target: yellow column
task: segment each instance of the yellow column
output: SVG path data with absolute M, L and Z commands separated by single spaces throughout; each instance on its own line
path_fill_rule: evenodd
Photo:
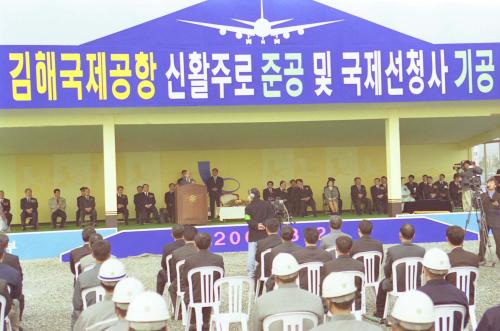
M 401 170 L 400 147 L 400 139 L 399 118 L 395 115 L 391 115 L 390 117 L 385 119 L 386 152 L 387 175 L 388 179 L 388 210 L 389 216 L 395 216 L 396 214 L 401 212 Z
M 116 227 L 117 211 L 116 186 L 117 186 L 116 171 L 115 135 L 115 127 L 112 117 L 103 123 L 103 154 L 104 176 L 105 206 L 105 218 L 107 227 Z

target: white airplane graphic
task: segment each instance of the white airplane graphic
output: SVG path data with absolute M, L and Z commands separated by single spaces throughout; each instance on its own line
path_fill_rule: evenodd
M 276 21 L 269 21 L 264 17 L 263 0 L 260 0 L 260 18 L 254 22 L 238 19 L 231 19 L 237 22 L 250 26 L 250 28 L 201 22 L 199 22 L 179 19 L 178 21 L 182 22 L 219 30 L 219 34 L 223 36 L 230 32 L 235 33 L 235 38 L 240 39 L 246 34 L 246 44 L 248 45 L 252 44 L 252 37 L 256 36 L 261 38 L 261 44 L 265 44 L 265 37 L 274 37 L 274 44 L 280 44 L 280 35 L 285 39 L 290 38 L 291 33 L 296 32 L 300 35 L 304 35 L 304 30 L 316 27 L 336 23 L 344 20 L 327 21 L 293 26 L 280 27 L 274 28 L 274 26 L 291 21 L 292 19 L 287 19 Z

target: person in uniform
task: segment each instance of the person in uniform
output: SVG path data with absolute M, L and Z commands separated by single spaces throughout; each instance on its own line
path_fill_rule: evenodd
M 10 298 L 12 299 L 10 312 L 6 311 L 10 319 L 12 327 L 15 331 L 19 329 L 20 313 L 20 302 L 22 294 L 22 284 L 23 280 L 20 272 L 8 264 L 4 263 L 5 255 L 5 250 L 3 246 L 0 246 L 0 279 L 5 281 L 10 289 L 8 292 L 10 293 Z
M 351 186 L 351 199 L 354 206 L 357 214 L 360 215 L 363 213 L 367 214 L 371 214 L 371 201 L 367 197 L 367 192 L 365 186 L 361 184 L 361 177 L 355 177 L 354 182 L 355 184 Z
M 337 215 L 333 215 L 330 217 L 329 224 L 330 230 L 329 234 L 323 236 L 320 242 L 320 248 L 325 250 L 332 247 L 335 247 L 336 243 L 336 239 L 341 236 L 346 236 L 350 237 L 351 236 L 341 231 L 342 224 L 342 220 L 341 216 Z
M 322 325 L 315 327 L 310 331 L 328 331 L 332 330 L 353 331 L 357 331 L 361 330 L 366 331 L 381 331 L 383 330 L 379 327 L 364 321 L 358 321 L 352 312 L 352 306 L 356 296 L 357 289 L 350 276 L 342 273 L 338 273 L 328 275 L 323 282 L 322 287 L 322 296 L 325 300 L 327 309 L 331 315 L 329 321 Z
M 465 316 L 455 316 L 454 331 L 462 331 L 462 329 L 459 325 L 463 318 L 464 326 L 469 322 L 468 301 L 466 294 L 455 286 L 449 283 L 445 278 L 446 275 L 451 267 L 448 255 L 442 250 L 438 248 L 431 248 L 425 253 L 423 261 L 424 271 L 424 277 L 426 281 L 425 285 L 421 286 L 418 290 L 428 295 L 432 300 L 435 305 L 442 305 L 455 304 L 463 306 L 465 310 Z
M 218 175 L 218 171 L 219 172 L 217 168 L 212 168 L 212 176 L 208 178 L 207 183 L 207 188 L 209 196 L 210 206 L 211 219 L 215 219 L 216 213 L 215 206 L 220 207 L 221 203 L 220 199 L 223 191 L 222 191 L 224 184 L 224 179 Z
M 3 190 L 0 190 L 0 204 L 2 207 L 4 216 L 5 216 L 7 220 L 7 224 L 9 227 L 12 221 L 12 220 L 11 207 L 10 200 L 6 198 L 5 199 L 5 194 Z
M 140 208 L 141 212 L 140 217 L 140 224 L 142 224 L 150 219 L 151 215 L 156 219 L 158 223 L 160 223 L 160 219 L 159 215 L 158 210 L 155 205 L 156 201 L 154 193 L 149 192 L 149 185 L 144 183 L 143 187 L 143 191 L 141 195 L 140 202 Z
M 315 314 L 320 322 L 323 320 L 324 312 L 321 298 L 313 294 L 299 288 L 296 283 L 300 267 L 296 259 L 291 254 L 283 253 L 279 253 L 273 261 L 272 269 L 272 273 L 278 286 L 275 290 L 268 292 L 257 298 L 250 315 L 249 331 L 263 331 L 263 322 L 266 317 L 281 313 L 292 312 L 310 312 Z M 271 324 L 270 331 L 275 331 L 282 330 L 281 326 Z M 307 330 L 311 328 L 311 324 L 306 324 L 305 329 Z
M 390 321 L 392 325 L 392 331 L 433 331 L 435 324 L 435 314 L 434 305 L 430 297 L 421 291 L 412 290 L 402 294 L 398 298 L 391 312 Z
M 260 191 L 256 188 L 252 188 L 249 192 L 249 199 L 250 203 L 246 206 L 245 211 L 249 231 L 248 240 L 247 272 L 249 278 L 254 278 L 255 270 L 255 261 L 256 257 L 257 241 L 266 237 L 267 237 L 265 221 L 276 216 L 272 205 L 268 202 L 260 199 Z
M 143 190 L 143 189 L 142 185 L 138 186 L 136 188 L 137 193 L 134 196 L 134 201 L 135 211 L 136 217 L 135 217 L 137 225 L 138 224 L 140 223 L 141 207 L 141 201 Z
M 452 183 L 450 181 L 449 188 L 449 194 L 450 200 L 454 208 L 462 208 L 462 193 L 461 176 L 458 174 L 454 174 Z
M 437 200 L 438 198 L 438 190 L 437 186 L 433 182 L 433 177 L 431 176 L 427 176 L 427 182 L 425 186 L 423 188 L 423 198 L 426 200 Z
M 66 207 L 66 202 L 65 198 L 61 197 L 60 189 L 57 188 L 53 190 L 54 196 L 48 200 L 48 205 L 51 212 L 51 217 L 52 227 L 56 229 L 57 222 L 57 218 L 61 218 L 60 228 L 64 228 L 67 217 L 67 215 L 65 211 Z
M 418 199 L 418 184 L 413 180 L 415 179 L 414 175 L 409 175 L 408 178 L 408 182 L 405 183 L 406 186 L 409 190 L 412 198 L 416 200 Z
M 279 184 L 279 186 L 275 191 L 275 198 L 281 200 L 286 205 L 287 209 L 290 209 L 288 201 L 288 193 L 285 180 L 281 180 Z
M 438 181 L 437 181 L 433 184 L 437 187 L 438 197 L 439 200 L 449 200 L 449 188 L 448 184 L 445 180 L 445 175 L 440 173 Z
M 168 222 L 175 223 L 175 189 L 176 187 L 174 183 L 170 183 L 169 186 L 169 191 L 165 193 L 164 197 L 164 201 L 166 206 L 167 215 L 166 220 L 167 218 Z
M 263 189 L 263 200 L 266 201 L 274 201 L 275 197 L 275 193 L 274 182 L 272 181 L 268 181 L 266 185 L 266 188 Z
M 128 199 L 127 195 L 123 193 L 124 189 L 125 188 L 121 185 L 117 187 L 117 213 L 123 215 L 123 218 L 125 225 L 128 225 L 129 212 L 128 207 Z
M 264 238 L 257 241 L 257 247 L 255 257 L 256 265 L 255 272 L 254 276 L 256 281 L 261 277 L 261 265 L 264 261 L 261 261 L 261 256 L 262 252 L 275 247 L 282 243 L 282 239 L 278 234 L 280 223 L 279 219 L 275 218 L 271 218 L 265 221 L 267 237 Z M 270 273 L 264 275 L 269 278 Z
M 427 178 L 428 176 L 424 174 L 422 177 L 422 181 L 418 184 L 417 196 L 417 200 L 421 200 L 425 199 L 424 193 L 424 189 L 427 184 Z
M 146 291 L 133 298 L 129 306 L 126 317 L 129 329 L 126 331 L 144 330 L 167 331 L 167 322 L 170 318 L 170 313 L 164 298 L 158 294 L 150 291 Z
M 351 257 L 359 253 L 370 252 L 374 251 L 382 253 L 382 261 L 384 256 L 383 243 L 380 241 L 372 238 L 371 236 L 373 229 L 373 225 L 371 221 L 367 220 L 362 220 L 358 226 L 358 235 L 359 239 L 354 241 L 351 251 Z M 375 259 L 375 271 L 376 279 L 379 279 L 378 275 L 380 274 L 378 256 Z M 362 262 L 364 260 L 358 259 Z
M 386 213 L 387 211 L 388 210 L 384 209 L 385 202 L 385 190 L 383 186 L 381 184 L 380 178 L 375 178 L 374 180 L 374 184 L 370 189 L 372 199 L 375 209 L 375 211 L 379 214 Z
M 481 262 L 483 263 L 486 249 L 484 234 L 489 233 L 490 229 L 492 231 L 496 246 L 496 254 L 499 259 L 500 257 L 500 193 L 496 192 L 497 183 L 493 176 L 487 180 L 487 188 L 486 192 L 481 194 L 481 199 L 483 207 L 487 225 L 487 229 L 480 229 L 480 240 L 479 257 Z
M 110 254 L 111 248 L 109 242 L 105 240 L 100 240 L 92 245 L 92 254 L 96 261 L 96 263 L 92 269 L 81 273 L 75 282 L 72 301 L 73 305 L 73 309 L 71 317 L 71 329 L 72 329 L 83 310 L 82 291 L 89 288 L 100 286 L 100 280 L 98 279 L 99 271 L 103 263 L 110 258 Z M 95 297 L 90 296 L 86 298 L 88 306 L 95 303 Z
M 86 227 L 82 232 L 82 239 L 84 244 L 80 247 L 73 249 L 70 253 L 70 270 L 74 275 L 76 270 L 74 265 L 80 261 L 82 257 L 92 254 L 92 251 L 89 242 L 91 235 L 96 233 L 95 229 L 92 227 Z
M 325 263 L 332 260 L 333 256 L 329 253 L 324 250 L 317 248 L 317 243 L 319 239 L 319 233 L 317 229 L 312 227 L 304 228 L 304 236 L 305 248 L 300 248 L 291 252 L 291 253 L 296 259 L 300 266 L 305 263 L 316 262 Z M 306 268 L 302 268 L 299 273 L 299 287 L 307 291 L 308 287 L 308 273 Z
M 38 203 L 37 199 L 32 196 L 32 192 L 31 188 L 26 188 L 24 192 L 25 192 L 25 197 L 21 199 L 20 203 L 21 213 L 21 223 L 24 232 L 26 229 L 26 219 L 29 218 L 31 219 L 30 224 L 32 224 L 35 230 L 37 229 L 38 225 Z
M 335 215 L 339 214 L 339 202 L 340 194 L 339 190 L 337 186 L 335 186 L 335 179 L 333 178 L 329 178 L 323 192 L 324 197 L 325 201 L 328 205 L 330 212 Z
M 132 277 L 128 277 L 118 282 L 113 292 L 112 301 L 114 303 L 116 316 L 110 318 L 97 323 L 87 329 L 90 330 L 96 330 L 103 328 L 107 331 L 129 331 L 129 324 L 126 320 L 126 315 L 130 304 L 133 298 L 145 291 L 144 286 L 140 281 Z
M 80 187 L 80 197 L 79 195 L 76 199 L 76 204 L 77 208 L 76 213 L 76 218 L 75 218 L 77 227 L 78 226 L 80 226 L 80 218 L 81 211 L 79 207 L 80 205 L 80 200 L 84 198 L 85 194 L 86 187 Z
M 4 254 L 2 262 L 10 266 L 16 270 L 20 274 L 21 278 L 21 283 L 23 280 L 23 271 L 21 266 L 20 261 L 18 256 L 10 253 L 8 253 L 9 238 L 5 233 L 0 233 L 0 247 L 3 247 L 4 251 Z M 20 320 L 22 320 L 23 313 L 25 304 L 24 295 L 22 292 L 19 298 L 20 316 Z M 2 291 L 3 286 L 0 286 L 0 296 Z M 7 308 L 5 312 L 8 312 Z
M 190 299 L 188 278 L 188 274 L 191 270 L 202 267 L 216 267 L 221 268 L 224 272 L 224 265 L 223 256 L 209 252 L 209 250 L 211 243 L 211 236 L 207 233 L 198 233 L 195 238 L 195 242 L 198 252 L 186 258 L 184 266 L 181 273 L 181 286 L 182 290 L 185 294 L 184 299 L 186 306 L 190 303 Z M 202 296 L 201 289 L 201 281 L 200 277 L 192 277 L 193 300 L 196 302 L 200 301 Z M 202 308 L 203 330 L 209 330 L 210 326 L 211 308 Z M 195 329 L 196 322 L 196 314 L 191 314 L 190 329 Z M 212 279 L 213 283 L 224 275 L 216 273 Z
M 392 264 L 397 260 L 401 258 L 412 257 L 423 257 L 425 253 L 425 248 L 414 244 L 412 242 L 415 235 L 415 227 L 411 224 L 404 224 L 400 229 L 399 239 L 402 244 L 390 247 L 387 251 L 384 269 L 385 279 L 381 281 L 378 290 L 376 300 L 376 311 L 374 315 L 375 317 L 382 318 L 386 300 L 387 298 L 387 292 L 392 291 Z M 398 288 L 404 289 L 404 281 L 403 277 L 398 277 Z M 421 276 L 421 270 L 417 270 L 417 276 L 418 274 L 417 285 L 421 284 L 420 274 Z
M 297 184 L 295 179 L 291 179 L 289 183 L 290 183 L 290 185 L 287 190 L 287 199 L 289 203 L 289 210 L 291 215 L 294 216 L 299 216 L 300 202 L 300 193 L 298 189 Z
M 194 183 L 194 181 L 191 177 L 190 171 L 186 170 L 182 170 L 181 173 L 181 179 L 180 177 L 177 181 L 177 185 L 181 186 Z
M 87 186 L 85 189 L 85 195 L 80 199 L 79 203 L 78 208 L 80 211 L 80 224 L 83 224 L 85 220 L 85 215 L 90 215 L 91 225 L 95 226 L 97 219 L 97 214 L 95 209 L 96 205 L 94 197 L 90 195 L 90 190 Z
M 300 196 L 300 216 L 304 217 L 307 216 L 307 207 L 311 207 L 314 218 L 315 217 L 317 216 L 316 205 L 315 201 L 313 198 L 313 193 L 311 187 L 308 185 L 304 185 L 302 179 L 297 179 L 297 185 L 299 190 Z
M 88 307 L 81 313 L 73 327 L 73 331 L 81 331 L 92 330 L 95 328 L 99 330 L 112 325 L 114 321 L 112 322 L 103 323 L 103 321 L 112 320 L 116 317 L 115 310 L 115 303 L 111 300 L 116 284 L 127 277 L 125 267 L 121 261 L 115 258 L 110 258 L 103 263 L 100 269 L 97 277 L 100 282 L 100 286 L 104 287 L 105 293 L 103 300 Z
M 197 229 L 190 225 L 184 225 L 184 240 L 185 244 L 172 252 L 171 266 L 175 267 L 174 268 L 174 276 L 171 280 L 171 284 L 168 290 L 173 305 L 175 308 L 177 297 L 177 277 L 176 266 L 178 262 L 184 260 L 188 257 L 192 255 L 197 253 L 197 249 L 195 245 L 195 237 L 197 233 Z
M 164 246 L 162 255 L 161 264 L 161 268 L 157 276 L 157 293 L 163 295 L 165 286 L 167 282 L 168 278 L 173 279 L 175 278 L 175 265 L 172 264 L 172 259 L 168 262 L 169 264 L 167 267 L 166 262 L 166 258 L 170 255 L 172 255 L 175 250 L 185 245 L 184 238 L 184 225 L 177 224 L 172 227 L 171 232 L 171 236 L 174 241 Z M 169 275 L 167 275 L 167 270 L 171 271 Z

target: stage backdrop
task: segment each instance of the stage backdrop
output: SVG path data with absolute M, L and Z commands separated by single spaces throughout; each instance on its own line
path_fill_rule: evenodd
M 117 154 L 117 176 L 118 184 L 124 185 L 131 201 L 136 186 L 145 183 L 150 183 L 151 191 L 157 194 L 158 206 L 163 206 L 163 195 L 168 189 L 168 184 L 178 178 L 181 169 L 190 169 L 195 179 L 202 183 L 198 169 L 199 162 L 203 162 L 206 168 L 219 167 L 221 176 L 236 179 L 226 181 L 226 190 L 232 190 L 238 186 L 235 180 L 239 182 L 240 188 L 237 192 L 241 197 L 246 198 L 248 189 L 255 186 L 262 190 L 267 180 L 273 180 L 277 185 L 280 179 L 302 178 L 311 186 L 320 210 L 322 189 L 328 176 L 335 176 L 347 209 L 350 205 L 350 187 L 355 176 L 361 176 L 366 186 L 371 186 L 373 177 L 385 175 L 386 171 L 384 146 L 368 146 L 362 147 L 347 146 L 339 147 L 264 149 L 167 151 L 163 152 L 125 152 Z M 13 207 L 14 223 L 19 223 L 19 200 L 23 195 L 24 187 L 32 187 L 35 195 L 39 200 L 40 220 L 46 222 L 50 220 L 47 202 L 54 187 L 59 187 L 68 204 L 68 218 L 74 220 L 76 201 L 80 186 L 90 186 L 97 201 L 98 216 L 102 219 L 104 212 L 102 165 L 102 156 L 98 154 L 42 154 L 40 155 L 0 155 L 0 190 L 4 190 Z M 405 175 L 412 173 L 417 176 L 426 173 L 436 176 L 443 171 L 450 179 L 452 173 L 451 164 L 468 156 L 467 149 L 451 145 L 403 145 L 401 150 L 402 172 Z

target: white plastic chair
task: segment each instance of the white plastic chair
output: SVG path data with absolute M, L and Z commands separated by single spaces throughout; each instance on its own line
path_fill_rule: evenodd
M 389 304 L 389 300 L 391 296 L 398 297 L 404 293 L 412 290 L 416 290 L 420 285 L 418 282 L 419 272 L 419 265 L 422 266 L 423 258 L 417 257 L 411 257 L 399 259 L 393 262 L 392 267 L 392 284 L 393 288 L 392 291 L 388 292 L 387 293 L 383 316 L 384 319 L 386 319 L 388 314 Z M 405 286 L 403 291 L 398 291 L 398 277 L 403 277 L 398 275 L 397 268 L 400 265 L 404 265 L 405 269 Z
M 477 290 L 477 284 L 479 276 L 479 269 L 474 267 L 466 266 L 461 267 L 457 267 L 451 268 L 448 272 L 447 276 L 451 274 L 455 274 L 456 280 L 455 286 L 466 294 L 468 300 L 469 306 L 470 324 L 473 330 L 477 329 L 476 303 L 475 294 Z M 474 274 L 474 291 L 472 291 L 471 282 Z M 474 301 L 474 304 L 469 304 Z
M 211 322 L 211 326 L 215 325 L 215 331 L 229 331 L 230 323 L 240 323 L 241 325 L 242 331 L 247 331 L 248 329 L 249 316 L 254 295 L 253 282 L 251 278 L 244 276 L 236 276 L 232 277 L 226 277 L 218 279 L 214 284 L 215 298 L 215 305 L 213 308 L 213 313 Z M 227 301 L 227 312 L 221 312 L 222 301 L 223 293 L 227 296 L 227 300 L 224 300 L 224 304 Z M 245 292 L 247 292 L 247 303 L 246 307 L 243 306 L 244 302 Z
M 262 252 L 261 251 L 260 260 L 260 278 L 256 280 L 256 286 L 255 299 L 257 299 L 262 288 L 262 294 L 264 294 L 266 290 L 266 289 L 265 285 L 269 277 L 268 278 L 265 274 L 265 267 L 266 269 L 265 260 L 265 256 L 271 252 L 271 249 L 268 249 Z
M 264 319 L 263 324 L 263 331 L 270 331 L 270 326 L 274 323 L 282 323 L 282 331 L 307 331 L 311 329 L 304 329 L 304 322 L 308 320 L 308 321 L 312 322 L 314 328 L 318 325 L 318 318 L 315 314 L 308 312 L 290 312 L 286 313 L 281 313 L 269 316 Z
M 105 295 L 105 291 L 103 287 L 101 286 L 95 286 L 97 287 L 93 287 L 86 289 L 84 289 L 81 294 L 83 303 L 83 310 L 84 310 L 88 307 L 87 302 L 87 296 L 92 293 L 95 293 L 95 303 L 101 302 L 103 299 Z
M 75 270 L 75 280 L 79 277 L 80 273 L 80 264 L 81 266 L 80 262 L 78 262 L 74 264 Z
M 332 253 L 334 259 L 335 257 L 336 259 L 337 255 L 336 246 L 332 246 L 330 247 L 325 249 L 326 252 L 328 252 Z
M 184 265 L 185 261 L 186 260 L 181 260 L 176 263 L 176 283 L 177 287 L 176 298 L 176 303 L 174 311 L 174 316 L 175 320 L 177 320 L 179 316 L 179 311 L 181 308 L 182 316 L 182 324 L 186 326 L 186 306 L 184 302 L 184 292 L 182 291 L 181 284 L 181 275 L 180 270 L 183 265 Z
M 361 259 L 364 264 L 365 270 L 365 288 L 373 287 L 376 295 L 377 295 L 380 282 L 380 276 L 382 269 L 382 264 L 383 254 L 378 251 L 365 251 L 367 252 L 356 253 L 352 258 L 357 260 Z M 376 272 L 378 264 L 378 275 Z M 376 262 L 378 257 L 378 263 Z
M 301 270 L 307 267 L 307 273 L 306 271 L 307 279 L 307 291 L 318 296 L 321 296 L 321 269 L 323 266 L 323 262 L 310 262 L 299 265 Z M 299 278 L 305 274 L 299 271 L 299 276 L 297 279 L 297 285 L 301 286 L 300 285 L 301 278 Z
M 0 295 L 0 331 L 4 331 L 4 322 L 2 321 L 5 321 L 6 330 L 8 331 L 12 331 L 12 329 L 10 321 L 5 311 L 6 305 L 6 298 L 2 295 Z
M 463 306 L 455 304 L 451 304 L 447 305 L 434 305 L 435 315 L 435 326 L 434 331 L 451 331 L 455 330 L 455 313 L 460 313 L 461 317 L 460 322 L 460 331 L 464 330 L 465 326 L 464 326 L 466 310 Z
M 172 282 L 171 283 L 170 270 L 170 264 L 169 264 L 172 258 L 172 254 L 170 254 L 165 257 L 166 273 L 167 277 L 165 285 L 165 288 L 168 289 L 170 286 Z M 171 310 L 173 305 L 172 302 L 173 302 L 167 290 L 167 303 L 169 310 Z
M 187 276 L 189 291 L 189 303 L 187 307 L 187 315 L 185 327 L 185 330 L 188 331 L 192 312 L 194 309 L 196 320 L 196 331 L 202 331 L 203 319 L 202 308 L 214 308 L 216 305 L 216 298 L 214 288 L 216 273 L 218 273 L 221 279 L 224 275 L 224 270 L 219 267 L 206 266 L 192 269 L 188 272 Z M 194 301 L 193 277 L 195 274 L 199 274 L 200 280 L 200 289 L 199 289 L 201 296 L 199 302 Z

